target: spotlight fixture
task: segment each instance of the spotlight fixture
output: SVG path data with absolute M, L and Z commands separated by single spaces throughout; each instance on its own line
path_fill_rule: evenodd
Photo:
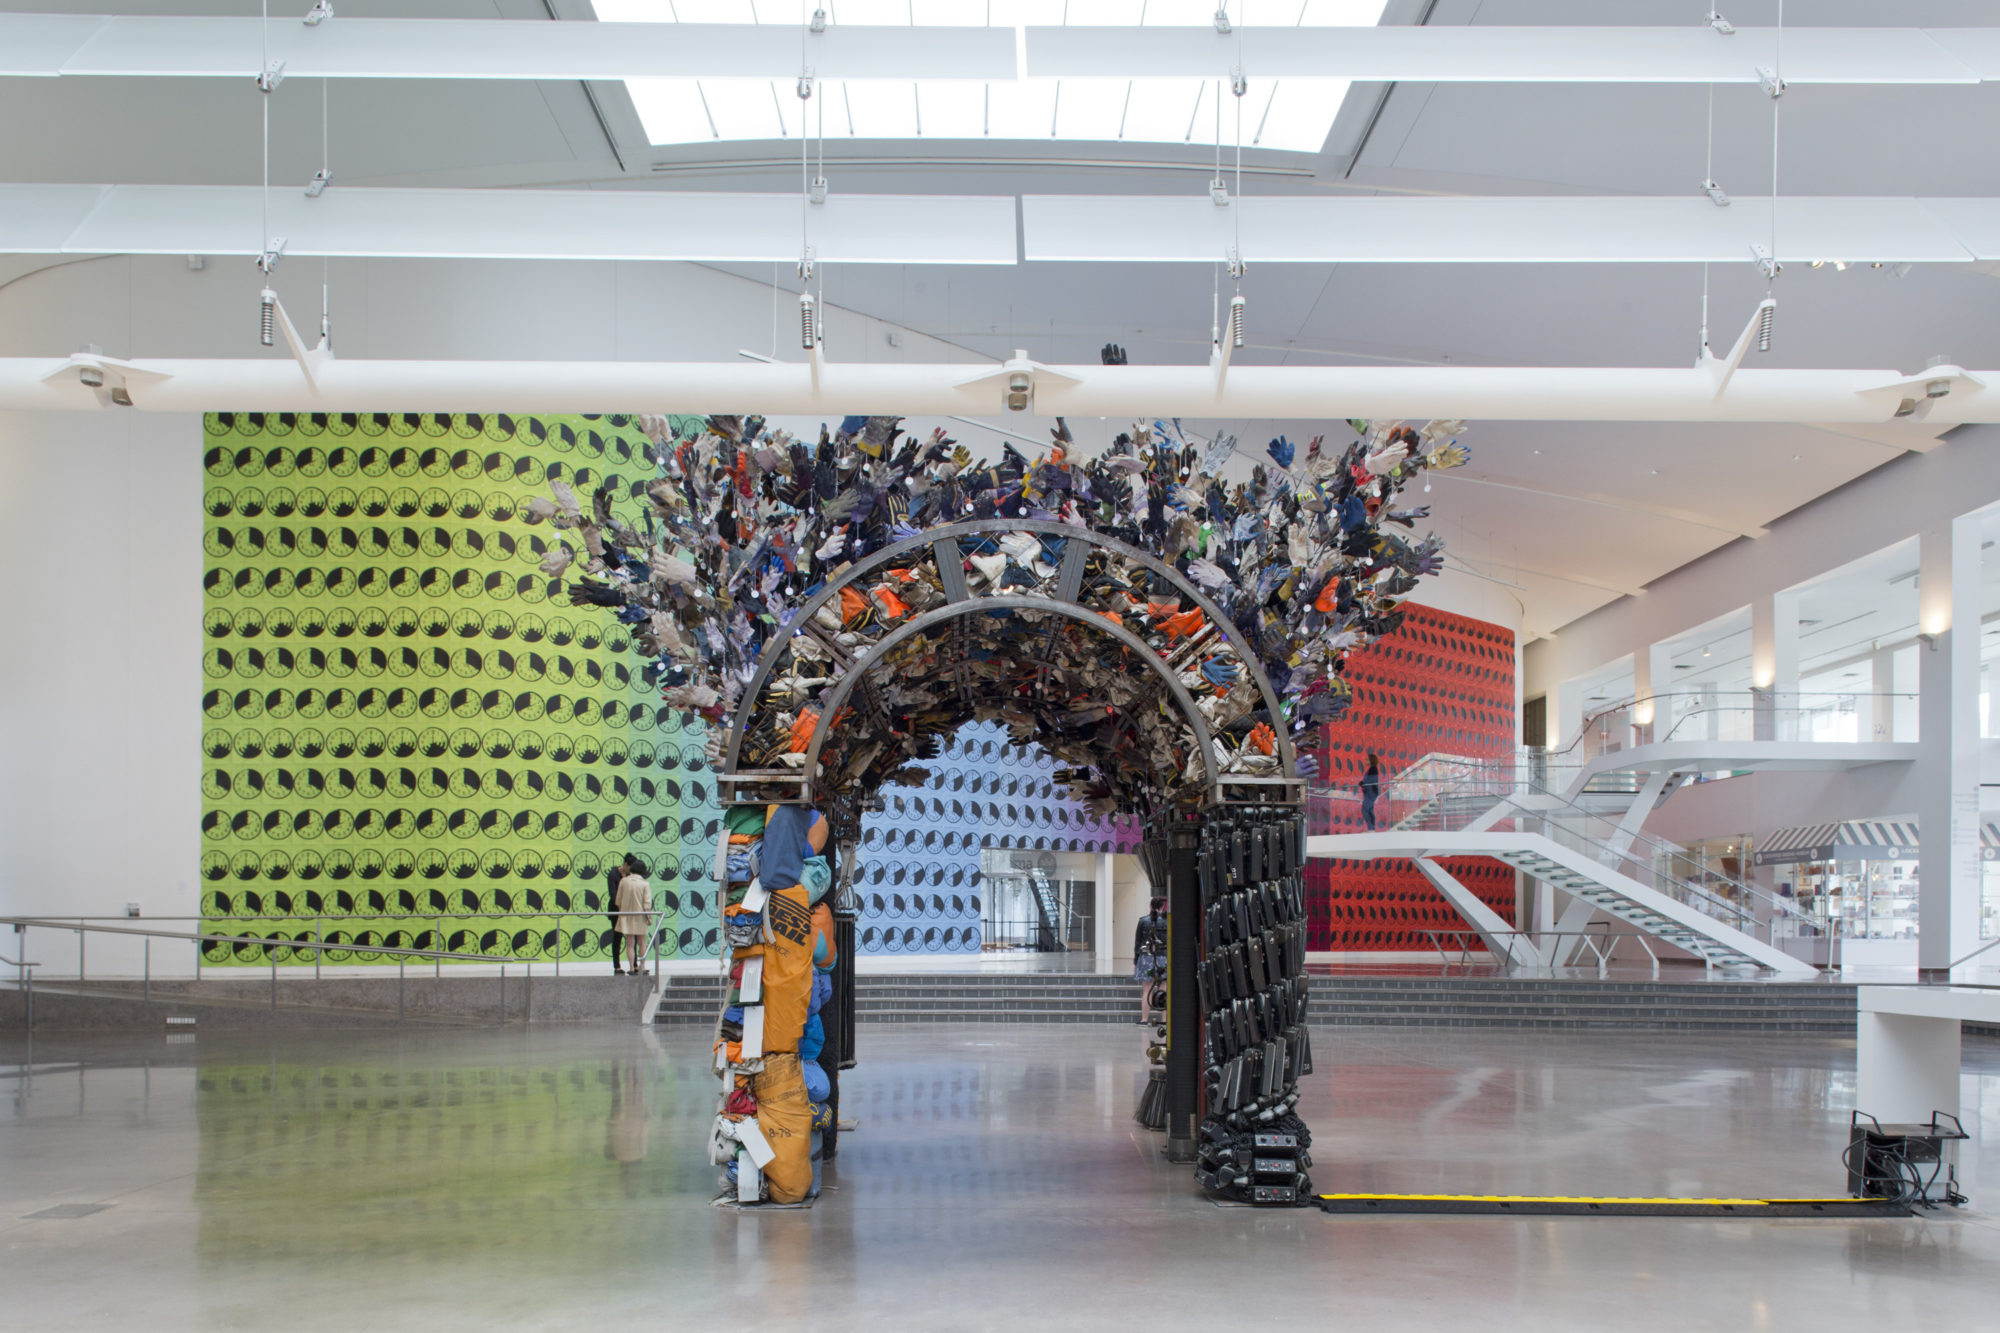
M 1015 372 L 1009 376 L 1004 402 L 1008 411 L 1023 412 L 1029 409 L 1032 399 L 1032 377 L 1024 372 Z
M 1230 300 L 1229 328 L 1232 347 L 1241 349 L 1245 342 L 1245 323 L 1246 301 L 1239 291 Z
M 94 389 L 101 388 L 105 381 L 102 367 L 94 364 L 86 364 L 79 367 L 78 375 L 79 381 L 83 386 Z M 79 355 L 94 357 L 101 355 L 101 349 L 95 344 L 86 344 L 79 348 Z
M 1775 310 L 1775 301 L 1768 298 L 1759 307 L 1757 315 L 1757 328 L 1756 339 L 1757 349 L 1761 354 L 1770 351 Z
M 1925 393 L 1927 398 L 1933 400 L 1945 398 L 1951 391 L 1952 385 L 1950 376 L 1941 376 L 1925 380 Z M 1951 368 L 1948 357 L 1940 353 L 1929 358 L 1926 364 L 1926 369 Z
M 801 344 L 804 349 L 813 350 L 821 339 L 816 317 L 816 304 L 810 292 L 804 292 L 800 298 L 800 316 Z
M 121 384 L 113 387 L 110 391 L 110 398 L 113 403 L 120 406 L 129 407 L 134 404 L 127 388 Z
M 269 347 L 274 345 L 274 338 L 277 295 L 271 288 L 265 287 L 260 294 L 260 344 Z

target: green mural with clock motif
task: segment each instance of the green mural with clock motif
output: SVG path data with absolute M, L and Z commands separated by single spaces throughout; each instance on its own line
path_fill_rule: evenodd
M 608 959 L 605 868 L 628 851 L 645 863 L 660 914 L 660 957 L 715 955 L 711 874 L 720 812 L 702 725 L 666 708 L 632 662 L 626 632 L 607 611 L 571 605 L 538 566 L 559 532 L 529 519 L 524 502 L 559 477 L 582 493 L 608 485 L 621 518 L 647 522 L 637 488 L 657 474 L 634 418 L 616 415 L 211 413 L 205 420 L 202 894 L 204 930 L 241 938 L 206 946 L 208 964 L 313 963 L 301 941 L 326 940 L 328 964 L 394 961 L 381 947 L 438 947 L 480 955 Z

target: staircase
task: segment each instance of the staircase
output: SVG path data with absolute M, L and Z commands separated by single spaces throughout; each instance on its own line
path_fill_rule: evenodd
M 1500 854 L 1498 858 L 1529 875 L 1594 905 L 1598 910 L 1702 959 L 1707 966 L 1753 968 L 1770 965 L 1761 954 L 1745 950 L 1730 938 L 1739 935 L 1755 944 L 1754 939 L 1717 921 L 1703 928 L 1683 923 L 1633 898 L 1628 891 L 1607 882 L 1613 878 L 1613 872 L 1584 874 L 1542 852 L 1528 850 Z
M 1493 856 L 1558 887 L 1590 906 L 1693 954 L 1710 967 L 1758 967 L 1788 979 L 1807 980 L 1817 976 L 1816 969 L 1725 920 L 1643 884 L 1584 851 L 1575 850 L 1541 834 L 1483 829 L 1429 831 L 1399 828 L 1383 832 L 1312 837 L 1308 841 L 1308 855 L 1354 859 L 1409 858 L 1439 887 L 1494 950 L 1520 965 L 1526 940 L 1504 928 L 1506 924 L 1453 883 L 1434 859 L 1455 856 Z M 1541 960 L 1544 965 L 1557 960 L 1551 955 Z
M 1308 1021 L 1316 1026 L 1477 1027 L 1544 1030 L 1641 1028 L 1735 1032 L 1792 1032 L 1852 1036 L 1855 1023 L 1855 990 L 1851 985 L 1756 982 L 1634 982 L 1552 979 L 1313 976 Z M 856 979 L 857 1018 L 864 1025 L 901 1022 L 1134 1024 L 1138 1014 L 1138 985 L 1120 974 L 861 974 Z M 671 976 L 656 1022 L 712 1025 L 720 995 L 714 976 Z
M 1037 868 L 1030 871 L 1030 882 L 1039 917 L 1038 950 L 1045 953 L 1061 952 L 1063 935 L 1059 909 L 1052 883 L 1044 870 Z

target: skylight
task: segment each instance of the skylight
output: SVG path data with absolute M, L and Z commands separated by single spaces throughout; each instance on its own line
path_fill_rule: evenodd
M 730 77 L 720 71 L 707 79 L 628 79 L 627 86 L 650 141 L 657 145 L 729 141 L 795 139 L 803 133 L 828 139 L 1075 141 L 1214 144 L 1220 101 L 1222 143 L 1235 143 L 1237 104 L 1214 81 L 1195 78 L 955 80 L 821 80 L 810 102 L 801 102 L 792 83 Z M 823 5 L 831 22 L 844 25 L 995 26 L 1023 30 L 1029 26 L 1212 26 L 1217 5 L 1215 0 L 807 0 L 806 10 Z M 1320 151 L 1349 86 L 1348 79 L 1257 79 L 1252 72 L 1241 108 L 1244 146 L 1304 152 Z M 797 0 L 594 0 L 597 16 L 605 21 L 802 25 L 806 16 Z M 1229 0 L 1231 22 L 1264 26 L 1374 26 L 1387 0 Z

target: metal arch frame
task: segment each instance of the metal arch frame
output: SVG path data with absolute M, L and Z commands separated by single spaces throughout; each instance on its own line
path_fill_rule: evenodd
M 921 553 L 946 540 L 956 543 L 960 536 L 1021 531 L 1082 541 L 1135 562 L 1172 583 L 1183 596 L 1190 597 L 1233 649 L 1259 692 L 1276 733 L 1282 777 L 1296 778 L 1296 753 L 1287 727 L 1278 725 L 1282 718 L 1279 702 L 1259 661 L 1240 631 L 1192 581 L 1151 553 L 1094 530 L 1046 520 L 1016 520 L 999 518 L 965 521 L 940 525 L 891 545 L 847 567 L 828 580 L 820 591 L 801 603 L 787 624 L 794 627 L 803 626 L 846 586 L 913 553 Z M 778 641 L 782 627 L 768 643 L 733 715 L 720 778 L 734 778 L 749 715 L 787 646 Z M 995 604 L 993 597 L 971 597 L 948 605 Z M 1033 598 L 1037 606 L 1079 606 L 1049 598 Z M 814 748 L 803 775 L 809 777 L 816 772 L 817 735 Z M 1158 655 L 1146 647 L 1145 655 L 1158 661 Z M 1119 629 L 1105 621 L 1100 628 Z M 858 658 L 848 674 L 861 665 Z M 1205 717 L 1197 724 L 1206 729 Z
M 995 611 L 1039 611 L 1057 614 L 1101 631 L 1131 649 L 1164 682 L 1196 738 L 1203 759 L 1205 799 L 1214 803 L 1223 779 L 1208 724 L 1174 671 L 1139 637 L 1086 606 L 1045 597 L 1003 594 L 944 604 L 912 618 L 856 656 L 848 669 L 819 700 L 822 724 L 815 727 L 801 775 L 808 784 L 818 785 L 820 753 L 834 729 L 831 723 L 853 691 L 874 667 L 881 666 L 890 650 L 934 626 L 966 616 Z

